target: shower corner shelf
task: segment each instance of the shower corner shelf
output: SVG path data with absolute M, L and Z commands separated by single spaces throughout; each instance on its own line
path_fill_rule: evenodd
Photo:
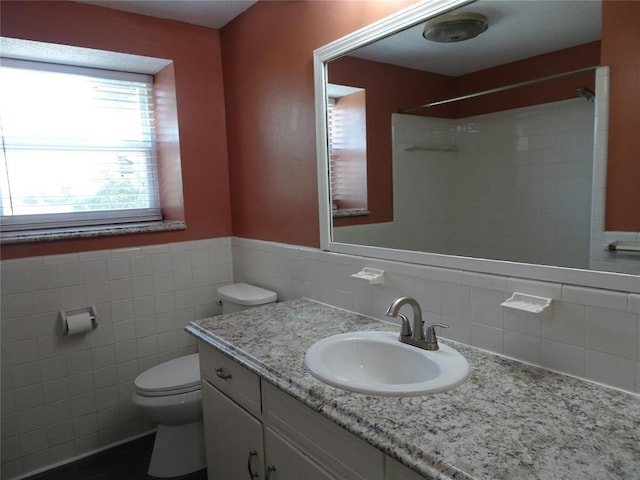
M 429 151 L 450 152 L 457 152 L 457 147 L 454 145 L 445 144 L 431 145 L 416 145 L 412 144 L 407 146 L 403 149 L 406 151 Z

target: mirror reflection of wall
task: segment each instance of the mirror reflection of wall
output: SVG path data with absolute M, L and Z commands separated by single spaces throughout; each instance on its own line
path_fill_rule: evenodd
M 344 227 L 334 229 L 335 240 L 410 250 L 584 268 L 588 267 L 592 175 L 594 104 L 582 98 L 578 98 L 486 114 L 453 119 L 403 114 L 392 114 L 394 201 L 394 221 L 367 227 Z M 358 238 L 366 230 L 366 239 Z
M 514 2 L 479 0 L 456 11 L 483 11 L 489 20 L 488 31 L 468 41 L 433 46 L 422 37 L 424 22 L 327 62 L 328 81 L 363 88 L 367 90 L 367 177 L 370 215 L 356 220 L 333 217 L 333 242 L 558 266 L 640 273 L 640 264 L 628 255 L 616 255 L 603 251 L 611 236 L 605 232 L 602 211 L 604 203 L 609 76 L 600 76 L 600 104 L 595 104 L 596 78 L 594 72 L 606 52 L 600 38 L 601 6 L 599 2 Z M 567 26 L 562 19 L 569 17 L 551 12 L 560 5 L 580 14 L 580 21 Z M 530 28 L 547 28 L 551 23 L 563 33 L 534 36 Z M 509 32 L 497 42 L 491 35 L 508 25 Z M 619 240 L 632 239 L 634 232 L 616 232 Z M 554 18 L 554 22 L 540 22 L 531 12 Z M 574 71 L 580 73 L 549 81 L 549 77 Z M 445 100 L 442 104 L 420 109 L 419 106 Z M 601 118 L 596 136 L 594 126 L 597 113 Z M 473 97 L 456 103 L 448 100 L 467 96 Z M 596 154 L 597 139 L 606 141 Z M 520 84 L 519 88 L 501 90 L 501 87 Z M 486 96 L 472 94 L 500 89 Z M 560 37 L 565 43 L 553 43 Z

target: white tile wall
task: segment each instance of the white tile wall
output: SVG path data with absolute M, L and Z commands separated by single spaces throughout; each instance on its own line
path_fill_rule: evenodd
M 245 281 L 276 291 L 282 300 L 304 296 L 384 320 L 384 310 L 396 296 L 409 295 L 418 298 L 427 322 L 441 322 L 450 325 L 440 336 L 557 371 L 630 391 L 640 392 L 640 295 L 628 293 L 411 264 L 330 253 L 311 248 L 236 238 L 5 261 L 1 263 L 2 297 L 2 478 L 10 479 L 120 441 L 152 429 L 130 401 L 133 380 L 138 373 L 161 361 L 195 350 L 194 340 L 182 330 L 190 320 L 219 313 L 214 292 L 217 286 L 234 281 Z M 57 310 L 92 304 L 97 304 L 100 327 L 86 336 L 62 337 Z M 553 298 L 552 310 L 540 317 L 504 310 L 499 304 L 515 291 Z M 365 266 L 386 270 L 384 286 L 372 285 L 349 276 Z
M 2 261 L 1 265 L 2 409 L 2 479 L 10 479 L 143 433 L 154 428 L 130 401 L 133 380 L 141 372 L 162 361 L 196 351 L 195 340 L 182 330 L 189 321 L 219 313 L 215 291 L 218 286 L 232 282 L 231 239 L 221 238 L 209 240 Z M 91 305 L 97 306 L 99 327 L 84 336 L 63 337 L 59 311 Z
M 253 240 L 233 238 L 234 280 L 252 283 L 276 291 L 282 299 L 304 296 L 384 320 L 384 312 L 391 301 L 399 295 L 414 296 L 420 301 L 426 322 L 442 322 L 450 325 L 449 329 L 440 331 L 441 336 L 553 370 L 640 394 L 640 297 L 636 294 L 577 286 L 430 267 L 324 252 L 308 248 Z M 499 305 L 514 292 L 553 298 L 552 307 L 540 317 L 534 315 L 506 310 Z M 386 270 L 384 286 L 372 285 L 349 276 L 365 266 Z

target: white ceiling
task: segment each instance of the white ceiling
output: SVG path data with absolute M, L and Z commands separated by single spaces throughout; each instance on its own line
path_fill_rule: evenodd
M 598 40 L 601 34 L 601 2 L 597 0 L 480 0 L 456 10 L 483 13 L 488 19 L 489 27 L 487 31 L 475 38 L 463 42 L 447 43 L 436 43 L 425 40 L 422 36 L 423 22 L 411 28 L 359 49 L 353 56 L 442 74 L 456 76 L 576 45 Z
M 489 28 L 485 33 L 473 39 L 462 42 L 442 44 L 427 41 L 422 38 L 422 23 L 358 50 L 353 55 L 361 58 L 449 75 L 456 76 L 564 48 L 600 39 L 601 9 L 601 0 L 478 0 L 456 10 L 482 13 L 488 18 Z M 134 13 L 180 21 L 212 28 L 220 28 L 254 4 L 258 0 L 77 0 L 81 2 Z
M 76 0 L 82 3 L 96 5 L 118 10 L 166 19 L 170 19 L 207 27 L 219 29 L 253 5 L 258 0 Z

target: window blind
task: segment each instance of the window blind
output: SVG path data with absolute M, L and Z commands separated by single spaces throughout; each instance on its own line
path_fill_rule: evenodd
M 3 59 L 0 68 L 0 125 L 2 140 L 2 160 L 0 166 L 0 212 L 3 230 L 13 230 L 156 220 L 161 220 L 156 166 L 152 84 L 154 77 L 139 74 Z
M 346 110 L 338 108 L 336 99 L 330 98 L 328 104 L 328 126 L 330 169 L 331 199 L 333 204 L 339 209 L 344 208 L 366 208 L 367 203 L 366 188 L 366 157 L 365 148 L 362 144 L 364 140 L 364 126 L 361 118 L 354 118 L 353 114 Z
M 344 120 L 339 109 L 335 108 L 335 98 L 330 98 L 328 104 L 328 126 L 330 169 L 331 199 L 334 205 L 349 196 L 348 164 L 344 160 L 340 153 L 345 149 L 345 135 Z

